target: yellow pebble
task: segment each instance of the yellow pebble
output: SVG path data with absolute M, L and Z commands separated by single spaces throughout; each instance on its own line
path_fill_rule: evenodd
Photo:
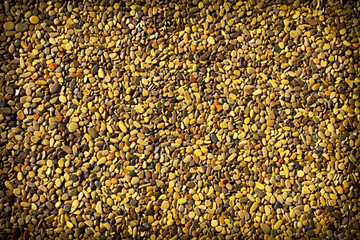
M 199 157 L 200 156 L 202 155 L 202 151 L 200 149 L 196 149 L 194 152 L 195 155 Z
M 174 220 L 172 219 L 168 219 L 167 224 L 168 226 L 172 226 L 174 222 Z
M 168 208 L 169 208 L 169 202 L 167 201 L 163 201 L 163 203 L 161 205 L 161 209 L 164 210 Z
M 210 36 L 210 38 L 209 36 L 207 40 L 209 44 L 214 45 L 215 43 L 215 39 L 214 38 Z
M 29 18 L 31 19 L 29 19 L 31 24 L 37 24 L 39 21 L 39 17 L 34 15 Z
M 176 175 L 174 173 L 170 173 L 169 176 L 170 181 L 171 180 L 175 179 Z
M 178 204 L 183 204 L 187 202 L 188 201 L 184 198 L 180 198 L 179 200 L 178 198 Z
M 276 230 L 280 228 L 283 222 L 284 221 L 280 220 L 276 222 L 274 226 L 275 231 Z
M 218 226 L 214 229 L 218 232 L 220 232 L 222 230 L 222 226 Z
M 61 95 L 59 98 L 60 102 L 62 103 L 66 103 L 67 100 L 65 96 Z
M 212 228 L 213 227 L 217 227 L 218 225 L 218 221 L 216 220 L 212 220 L 211 223 Z

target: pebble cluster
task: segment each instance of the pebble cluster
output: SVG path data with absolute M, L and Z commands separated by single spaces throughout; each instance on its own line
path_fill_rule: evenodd
M 315 2 L 298 0 L 248 1 L 205 0 L 175 1 L 74 1 L 4 0 L 0 6 L 0 235 L 6 239 L 298 239 L 360 239 L 360 175 L 360 129 L 359 2 L 329 0 L 320 7 Z

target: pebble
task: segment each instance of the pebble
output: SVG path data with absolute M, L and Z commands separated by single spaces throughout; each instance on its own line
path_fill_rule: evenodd
M 138 183 L 139 183 L 140 179 L 137 177 L 133 177 L 131 180 L 131 184 L 134 185 Z
M 56 179 L 55 182 L 55 186 L 59 188 L 61 187 L 61 183 L 62 184 L 60 179 Z
M 276 230 L 280 228 L 282 225 L 283 221 L 282 220 L 278 220 L 275 224 L 273 228 Z
M 127 133 L 127 131 L 128 131 L 126 126 L 125 125 L 121 120 L 119 123 L 119 127 L 122 132 Z
M 211 53 L 210 51 L 206 51 L 205 53 L 201 55 L 200 59 L 201 61 L 205 61 L 206 60 L 210 57 Z
M 211 37 L 208 37 L 207 41 L 209 42 L 207 43 L 214 45 L 215 43 L 215 39 L 214 38 L 210 36 Z
M 99 200 L 96 204 L 95 209 L 97 213 L 102 214 L 103 214 L 102 202 L 100 201 Z
M 75 122 L 71 122 L 68 124 L 68 128 L 69 132 L 75 132 L 78 128 L 78 124 Z
M 216 135 L 217 134 L 211 133 L 210 136 L 213 143 L 217 143 L 218 141 L 218 139 Z
M 250 210 L 252 212 L 254 212 L 257 208 L 259 204 L 258 202 L 254 202 L 251 207 Z
M 96 138 L 100 135 L 98 133 L 94 128 L 90 127 L 89 129 L 88 127 L 88 132 L 91 137 L 94 138 Z
M 248 67 L 247 70 L 248 74 L 254 74 L 256 72 L 255 68 L 251 67 Z
M 5 31 L 11 31 L 15 29 L 15 25 L 14 22 L 7 22 L 3 24 L 3 27 Z
M 212 228 L 213 227 L 217 227 L 218 225 L 218 221 L 216 220 L 212 220 L 211 223 Z
M 142 106 L 135 106 L 134 109 L 137 113 L 141 114 L 144 113 L 145 110 L 144 109 Z
M 161 205 L 161 209 L 164 210 L 169 208 L 169 206 L 170 206 L 168 201 L 163 201 Z
M 99 78 L 104 78 L 105 76 L 104 70 L 101 68 L 99 68 L 98 73 Z
M 106 160 L 107 160 L 106 157 L 102 157 L 98 160 L 97 165 L 100 165 L 105 164 Z M 96 184 L 100 185 L 100 182 L 95 182 L 95 185 L 98 185 Z
M 58 82 L 55 82 L 50 88 L 50 93 L 53 93 L 51 94 L 58 92 L 60 90 L 61 86 Z
M 187 202 L 188 201 L 184 198 L 180 198 L 179 200 L 178 198 L 178 204 L 183 204 Z
M 171 218 L 167 220 L 167 226 L 172 226 L 174 224 L 174 220 Z
M 35 24 L 39 23 L 39 17 L 34 15 L 30 17 L 29 20 L 31 24 Z
M 71 205 L 69 204 L 65 204 L 63 208 L 64 210 L 64 212 L 70 212 L 71 210 Z
M 271 229 L 269 225 L 262 223 L 260 223 L 260 227 L 264 232 L 265 233 L 270 233 Z
M 29 28 L 27 24 L 25 23 L 17 23 L 15 26 L 15 30 L 18 32 L 24 32 L 28 30 Z

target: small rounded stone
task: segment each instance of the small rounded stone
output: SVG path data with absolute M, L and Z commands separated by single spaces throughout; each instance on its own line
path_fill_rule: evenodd
M 15 26 L 15 30 L 18 32 L 24 32 L 28 30 L 29 26 L 25 23 L 17 23 Z
M 5 31 L 9 31 L 14 30 L 15 26 L 14 22 L 8 22 L 4 23 L 3 27 Z
M 75 132 L 78 128 L 78 124 L 75 122 L 71 122 L 68 124 L 68 128 L 69 132 Z
M 29 20 L 31 24 L 35 24 L 39 23 L 39 17 L 34 15 L 33 15 L 29 18 Z
M 131 181 L 132 186 L 133 185 L 137 184 L 140 180 L 138 177 L 133 177 Z

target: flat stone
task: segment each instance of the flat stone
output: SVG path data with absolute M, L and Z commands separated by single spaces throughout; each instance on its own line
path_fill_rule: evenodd
M 64 207 L 64 211 L 66 212 L 70 212 L 71 208 L 71 204 L 65 204 Z
M 100 201 L 98 201 L 95 207 L 96 212 L 100 214 L 104 213 L 103 212 L 101 199 Z
M 4 23 L 3 27 L 5 31 L 9 31 L 14 30 L 15 26 L 14 22 L 8 22 Z
M 78 124 L 75 122 L 71 122 L 68 124 L 68 128 L 69 132 L 75 132 L 78 128 Z
M 180 198 L 179 200 L 178 198 L 178 204 L 183 204 L 187 202 L 188 201 L 184 198 Z
M 311 18 L 305 18 L 305 21 L 311 25 L 313 26 L 317 25 L 317 21 Z
M 103 69 L 101 67 L 98 71 L 98 74 L 99 78 L 104 78 L 105 77 L 105 73 Z
M 270 233 L 271 229 L 269 225 L 262 223 L 260 223 L 260 227 L 264 232 L 265 233 Z
M 134 199 L 133 198 L 130 202 L 130 205 L 135 206 L 139 205 L 138 204 L 138 200 Z
M 45 204 L 49 210 L 53 210 L 54 209 L 54 205 L 51 201 L 47 201 Z
M 76 79 L 74 78 L 70 83 L 69 87 L 70 89 L 74 89 L 76 85 Z
M 131 181 L 132 186 L 133 185 L 137 184 L 140 180 L 138 177 L 133 177 Z
M 190 181 L 186 183 L 186 187 L 190 188 L 194 188 L 195 187 L 195 183 L 192 181 Z
M 94 138 L 96 138 L 100 135 L 98 133 L 94 128 L 90 127 L 89 129 L 88 127 L 88 132 L 91 137 Z
M 60 90 L 61 86 L 58 82 L 55 82 L 50 88 L 50 93 L 53 93 L 51 94 L 58 92 Z
M 90 72 L 91 74 L 96 75 L 98 72 L 99 68 L 98 64 L 96 64 L 91 68 Z
M 34 15 L 30 17 L 29 20 L 31 24 L 37 24 L 39 21 L 39 17 Z
M 145 109 L 144 111 L 144 108 L 141 106 L 138 105 L 134 107 L 134 109 L 136 112 L 141 114 L 144 113 Z
M 210 136 L 212 142 L 216 144 L 218 141 L 218 139 L 215 133 L 211 133 Z
M 275 230 L 279 229 L 281 226 L 283 222 L 283 220 L 279 220 L 275 223 L 274 228 Z
M 215 39 L 214 38 L 210 36 L 210 38 L 209 36 L 207 40 L 208 42 L 208 43 L 213 45 L 214 43 L 215 45 Z
M 256 69 L 252 67 L 248 67 L 247 69 L 247 73 L 250 74 L 254 74 L 256 71 Z
M 214 219 L 211 221 L 211 226 L 214 227 L 218 226 L 218 221 Z
M 63 149 L 66 153 L 71 154 L 72 152 L 72 148 L 69 146 L 65 145 L 63 146 L 62 147 L 62 151 Z
M 25 23 L 17 23 L 15 26 L 15 30 L 18 32 L 24 32 L 28 30 L 29 28 L 27 24 Z
M 279 53 L 283 50 L 277 45 L 276 46 L 275 44 L 274 49 L 277 53 Z
M 208 51 L 206 52 L 202 55 L 201 55 L 200 59 L 201 61 L 205 61 L 206 60 L 210 57 L 211 53 L 212 52 Z
M 261 198 L 265 196 L 265 195 L 264 191 L 263 191 L 258 188 L 254 188 L 255 193 Z
M 14 30 L 10 30 L 12 31 L 7 31 L 5 32 L 5 36 L 9 36 L 7 37 L 11 36 L 14 36 L 17 32 Z
M 168 206 L 170 206 L 168 201 L 164 200 L 166 201 L 163 201 L 161 205 L 161 209 L 164 210 L 168 208 L 170 207 Z

